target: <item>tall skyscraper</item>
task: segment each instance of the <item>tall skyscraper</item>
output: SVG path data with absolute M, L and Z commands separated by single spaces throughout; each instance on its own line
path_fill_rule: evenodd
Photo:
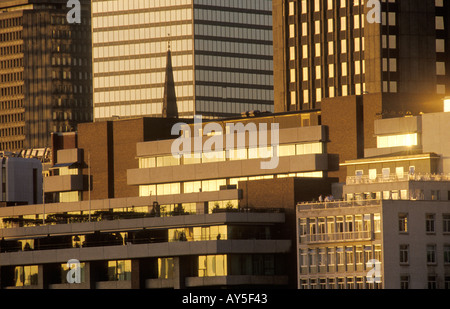
M 92 5 L 94 104 L 94 120 L 104 120 L 116 117 L 124 118 L 138 116 L 161 116 L 163 112 L 163 102 L 167 52 L 170 45 L 178 113 L 180 117 L 187 117 L 199 114 L 209 117 L 229 116 L 252 110 L 273 111 L 273 64 L 271 0 L 225 1 L 188 0 L 166 1 L 143 1 L 93 0 Z
M 67 6 L 67 0 L 48 1 L 29 0 L 25 1 L 0 1 L 0 149 L 1 150 L 17 150 L 25 148 L 39 148 L 51 146 L 51 131 L 74 131 L 78 123 L 92 120 L 92 90 L 90 12 L 89 2 L 82 0 L 80 8 L 81 23 L 68 23 L 67 16 L 71 8 Z
M 326 101 L 331 103 L 330 98 L 364 95 L 378 95 L 377 113 L 434 111 L 441 110 L 442 104 L 441 99 L 450 92 L 449 67 L 449 40 L 450 2 L 442 0 L 413 0 L 409 1 L 389 0 L 365 0 L 281 0 L 273 2 L 274 36 L 274 73 L 275 111 L 308 110 L 321 109 Z

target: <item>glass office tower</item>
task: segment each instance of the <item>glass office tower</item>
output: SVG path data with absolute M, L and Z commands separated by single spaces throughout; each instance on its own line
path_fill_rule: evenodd
M 92 0 L 92 11 L 94 95 L 94 120 L 105 120 L 117 117 L 124 118 L 136 116 L 162 116 L 162 111 L 167 51 L 171 50 L 173 70 L 179 117 L 187 117 L 199 114 L 209 117 L 226 117 L 253 110 L 273 111 L 272 4 L 271 0 L 228 1 L 184 0 L 124 1 L 112 0 L 104 1 Z

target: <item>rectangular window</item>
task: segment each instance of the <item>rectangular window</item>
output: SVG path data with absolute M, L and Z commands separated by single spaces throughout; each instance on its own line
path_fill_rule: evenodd
M 342 247 L 340 247 L 336 249 L 336 264 L 339 265 L 344 265 L 344 251 Z
M 427 245 L 426 250 L 427 265 L 428 264 L 432 264 L 432 265 L 436 264 L 436 245 Z
M 429 275 L 428 278 L 428 289 L 435 289 L 437 288 L 437 284 L 436 275 Z
M 400 245 L 400 264 L 408 264 L 409 262 L 409 245 L 403 244 L 404 245 Z
M 450 231 L 450 214 L 443 214 L 443 232 L 445 233 L 449 233 Z
M 198 256 L 198 277 L 223 276 L 227 276 L 227 255 L 207 255 L 205 256 Z
M 131 280 L 131 260 L 114 260 L 112 261 L 108 261 L 108 275 L 109 281 L 122 281 Z
M 407 214 L 399 214 L 398 217 L 399 228 L 399 232 L 408 232 L 408 221 Z
M 71 270 L 69 269 L 74 269 L 74 267 L 69 268 L 67 265 L 67 263 L 63 263 L 62 265 L 61 263 L 61 282 L 64 283 L 68 283 L 67 278 L 68 272 Z M 85 267 L 85 263 L 81 263 L 75 267 L 79 267 L 80 281 L 79 283 L 87 282 L 85 280 L 85 273 L 86 275 Z
M 444 256 L 444 264 L 450 264 L 450 245 L 445 245 L 443 246 Z
M 335 252 L 333 248 L 327 248 L 327 262 L 329 267 L 333 267 L 335 264 Z
M 158 278 L 161 279 L 170 279 L 174 278 L 173 273 L 174 275 L 174 263 L 173 258 L 158 258 Z
M 387 136 L 377 136 L 377 148 L 387 148 L 391 147 L 410 146 L 414 146 L 418 145 L 418 137 L 417 133 L 414 133 L 410 134 L 391 135 Z
M 345 252 L 346 250 L 346 264 L 349 265 L 353 265 L 354 261 L 354 258 L 353 247 L 346 247 Z
M 29 266 L 17 266 L 15 267 L 14 276 L 14 285 L 17 286 L 26 286 L 37 285 L 38 283 L 38 266 L 36 265 L 31 265 Z
M 433 214 L 426 214 L 426 232 L 429 233 L 434 233 L 435 231 L 435 215 Z
M 409 276 L 407 275 L 401 275 L 400 280 L 400 288 L 403 289 L 409 289 Z

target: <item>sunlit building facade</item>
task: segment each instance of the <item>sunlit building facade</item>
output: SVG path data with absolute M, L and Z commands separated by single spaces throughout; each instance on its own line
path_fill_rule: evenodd
M 360 95 L 381 94 L 383 111 L 414 111 L 419 105 L 424 112 L 429 110 L 449 91 L 448 76 L 448 35 L 449 9 L 447 1 L 430 0 L 417 2 L 410 6 L 399 0 L 372 1 L 348 0 L 333 1 L 329 0 L 283 0 L 274 2 L 274 42 L 275 110 L 279 112 L 289 110 L 304 110 L 320 108 L 327 102 L 335 102 L 332 98 Z M 416 22 L 420 27 L 412 27 Z
M 347 173 L 345 184 L 333 193 L 337 200 L 316 203 L 310 202 L 297 205 L 298 288 L 303 289 L 446 289 L 450 288 L 450 247 L 448 243 L 450 212 L 450 183 L 447 146 L 442 141 L 447 139 L 449 112 L 424 114 L 417 117 L 406 117 L 376 120 L 374 132 L 378 140 L 378 148 L 365 148 L 365 157 L 340 163 Z
M 171 49 L 174 79 L 179 116 L 190 116 L 197 114 L 214 117 L 231 115 L 252 110 L 273 111 L 272 36 L 272 20 L 271 16 L 272 0 L 234 1 L 227 2 L 219 1 L 190 0 L 170 1 L 101 1 L 93 0 L 92 5 L 94 99 L 94 116 L 96 120 L 107 119 L 115 117 L 150 116 L 161 116 L 162 110 L 167 50 Z

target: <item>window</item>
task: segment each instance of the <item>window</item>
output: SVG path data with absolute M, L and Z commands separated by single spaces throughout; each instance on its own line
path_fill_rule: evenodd
M 296 81 L 296 70 L 294 69 L 290 69 L 290 82 L 293 83 Z
M 295 36 L 295 26 L 294 24 L 290 24 L 289 27 L 289 36 L 290 38 L 294 38 Z
M 108 261 L 108 275 L 109 281 L 121 281 L 130 280 L 131 278 L 131 260 L 115 260 L 111 261 Z
M 450 232 L 450 214 L 443 214 L 443 232 L 446 233 Z
M 198 277 L 221 276 L 227 276 L 227 255 L 208 255 L 206 256 L 198 256 Z
M 373 218 L 374 222 L 374 232 L 376 233 L 380 233 L 381 231 L 381 227 L 380 214 L 374 214 Z
M 63 263 L 62 265 L 61 263 L 61 282 L 64 283 L 68 283 L 67 278 L 68 272 L 69 272 L 71 268 L 67 267 L 67 263 Z M 81 263 L 75 267 L 79 267 L 80 275 L 80 283 L 85 282 L 85 263 Z
M 361 246 L 356 246 L 355 251 L 355 263 L 359 265 L 360 265 L 364 264 L 364 260 L 363 247 Z
M 426 250 L 427 265 L 428 264 L 436 264 L 436 246 L 434 245 L 427 245 Z
M 401 275 L 400 278 L 400 288 L 403 289 L 409 289 L 409 280 L 410 280 L 408 275 Z
M 435 231 L 435 215 L 433 214 L 426 214 L 426 232 L 429 233 L 434 233 Z
M 344 251 L 342 247 L 340 247 L 336 249 L 336 264 L 339 265 L 344 265 Z
M 398 217 L 399 228 L 399 232 L 408 232 L 408 223 L 407 214 L 399 214 Z
M 444 264 L 450 264 L 450 245 L 444 245 L 443 249 L 444 253 Z
M 318 233 L 321 234 L 325 234 L 325 218 L 318 218 Z
M 14 281 L 14 285 L 17 286 L 26 286 L 37 285 L 38 283 L 38 266 L 36 265 L 30 265 L 28 266 L 17 266 L 15 267 L 14 276 L 15 274 Z
M 174 270 L 174 263 L 173 258 L 158 258 L 158 278 L 161 279 L 171 279 L 175 276 L 173 276 Z
M 319 248 L 318 255 L 318 266 L 326 266 L 326 249 L 324 248 Z
M 428 289 L 435 289 L 437 288 L 437 284 L 436 275 L 428 275 Z
M 299 236 L 303 236 L 307 234 L 307 223 L 305 218 L 301 218 L 299 221 Z
M 401 245 L 400 246 L 400 264 L 408 264 L 409 262 L 409 245 L 403 244 Z
M 292 46 L 290 48 L 290 60 L 295 60 L 295 48 L 296 47 Z
M 292 16 L 295 14 L 295 9 L 294 2 L 292 1 L 290 2 L 289 3 L 289 15 Z
M 346 232 L 353 232 L 353 216 L 351 215 L 347 215 L 349 216 L 346 216 L 345 220 L 346 224 Z
M 333 217 L 329 217 L 326 219 L 327 223 L 327 233 L 330 234 L 334 234 L 335 232 L 335 218 Z
M 315 235 L 316 233 L 316 220 L 314 218 L 310 218 L 309 221 L 309 234 L 311 235 Z
M 404 167 L 396 167 L 396 174 L 397 178 L 402 179 L 403 179 L 404 175 Z
M 346 247 L 346 261 L 347 265 L 353 265 L 354 261 L 354 258 L 353 247 Z
M 417 133 L 413 133 L 411 134 L 390 135 L 388 136 L 378 136 L 377 139 L 377 148 L 387 148 L 391 147 L 410 146 L 414 146 L 418 145 L 418 137 Z
M 305 249 L 301 250 L 300 249 L 300 254 L 299 261 L 300 267 L 304 269 L 308 266 L 307 255 L 308 257 L 308 251 Z
M 330 269 L 333 269 L 333 267 L 335 264 L 335 252 L 333 248 L 327 248 L 327 262 Z

